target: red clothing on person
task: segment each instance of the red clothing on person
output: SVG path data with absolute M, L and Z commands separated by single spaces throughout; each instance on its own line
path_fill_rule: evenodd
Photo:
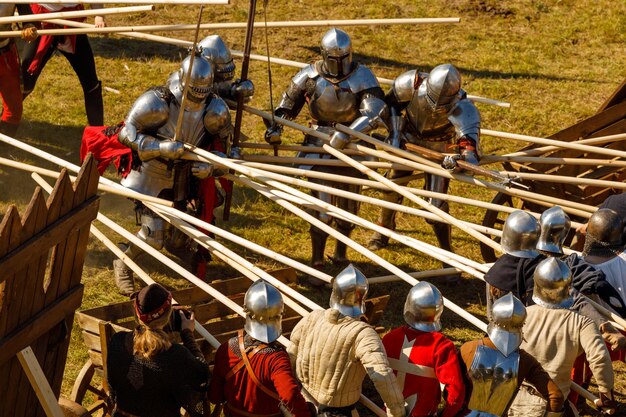
M 235 417 L 244 417 L 231 409 L 239 409 L 251 414 L 271 416 L 279 414 L 279 402 L 261 390 L 255 383 L 244 366 L 231 376 L 226 378 L 230 371 L 243 360 L 239 354 L 238 337 L 233 337 L 218 348 L 215 357 L 215 364 L 209 388 L 209 400 L 214 404 L 228 403 L 224 408 L 225 415 Z M 300 392 L 300 388 L 293 374 L 288 354 L 284 349 L 275 343 L 273 343 L 253 355 L 248 354 L 251 366 L 257 378 L 266 388 L 277 393 L 284 404 L 292 413 L 294 417 L 310 417 L 310 412 L 305 400 Z M 245 335 L 245 345 L 247 351 L 261 343 Z
M 413 417 L 436 416 L 442 393 L 440 384 L 444 384 L 447 395 L 445 407 L 441 417 L 453 417 L 462 409 L 465 396 L 465 387 L 456 349 L 452 342 L 439 332 L 422 332 L 405 325 L 390 332 L 383 337 L 383 343 L 393 369 L 398 367 L 393 365 L 394 360 L 403 361 L 402 355 L 411 364 L 418 365 L 425 376 L 421 376 L 395 371 L 405 399 L 417 394 L 417 400 L 410 414 Z
M 20 65 L 18 57 L 17 49 L 14 42 L 10 42 L 7 46 L 0 48 L 0 98 L 2 102 L 3 109 L 2 114 L 2 122 L 14 125 L 18 125 L 21 119 L 23 110 L 22 99 L 22 94 L 20 84 Z

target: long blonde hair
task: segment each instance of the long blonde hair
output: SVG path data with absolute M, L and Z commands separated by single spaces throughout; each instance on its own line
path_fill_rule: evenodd
M 169 321 L 171 313 L 171 306 L 163 315 L 147 324 L 139 320 L 140 325 L 135 329 L 133 340 L 133 354 L 138 355 L 148 360 L 152 359 L 160 352 L 168 350 L 172 344 L 171 336 L 162 329 Z

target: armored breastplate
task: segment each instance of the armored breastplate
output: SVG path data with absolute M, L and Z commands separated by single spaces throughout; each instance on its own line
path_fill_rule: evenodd
M 8 17 L 13 15 L 15 8 L 15 4 L 11 3 L 7 3 L 3 4 L 0 4 L 0 17 Z M 11 26 L 10 22 L 5 24 L 0 24 L 0 31 L 11 31 Z M 0 45 L 4 44 L 8 39 L 6 38 L 0 38 Z
M 309 100 L 309 108 L 311 116 L 318 121 L 323 122 L 335 122 L 348 124 L 355 120 L 359 115 L 359 103 L 357 101 L 357 96 L 353 91 L 348 80 L 344 80 L 337 84 L 332 83 L 320 75 L 314 79 L 309 80 L 309 82 L 316 82 Z
M 447 110 L 443 109 L 435 111 L 430 106 L 426 100 L 426 83 L 422 83 L 419 88 L 415 92 L 409 104 L 406 109 L 407 129 L 410 134 L 406 136 L 410 141 L 412 136 L 416 136 L 422 140 L 439 142 L 451 140 L 454 136 L 455 132 L 454 126 L 449 122 Z
M 200 145 L 205 136 L 206 132 L 203 121 L 204 111 L 204 106 L 201 106 L 200 109 L 194 111 L 186 110 L 184 114 L 180 138 L 179 139 L 180 141 L 194 145 Z M 158 130 L 158 134 L 166 138 L 174 138 L 180 108 L 178 103 L 172 100 L 169 107 L 170 108 L 168 121 Z
M 472 393 L 468 406 L 474 413 L 469 416 L 502 416 L 507 409 L 517 390 L 517 385 L 520 358 L 519 352 L 515 352 L 506 357 L 498 351 L 483 345 L 479 345 L 468 373 L 473 385 Z

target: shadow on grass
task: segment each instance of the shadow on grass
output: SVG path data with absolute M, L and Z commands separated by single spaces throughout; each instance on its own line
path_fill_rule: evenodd
M 90 37 L 90 43 L 94 52 L 94 55 L 105 58 L 116 59 L 144 60 L 156 57 L 174 62 L 180 62 L 187 54 L 186 49 L 176 46 L 147 40 L 111 37 Z

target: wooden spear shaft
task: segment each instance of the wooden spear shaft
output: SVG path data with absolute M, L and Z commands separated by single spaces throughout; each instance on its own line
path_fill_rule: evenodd
M 626 167 L 626 161 L 607 159 L 570 158 L 550 157 L 535 157 L 515 156 L 483 155 L 481 158 L 481 165 L 494 163 L 509 162 L 517 164 L 532 163 L 544 164 L 565 165 L 594 166 L 610 166 L 618 168 L 622 168 Z
M 576 141 L 568 142 L 572 144 L 591 145 L 597 145 L 624 140 L 626 139 L 626 133 L 621 134 L 611 135 L 606 136 L 580 140 Z M 541 155 L 545 153 L 562 149 L 562 146 L 544 146 L 541 147 L 505 154 L 504 157 L 522 156 L 534 156 Z
M 243 154 L 243 161 L 254 162 L 271 163 L 288 165 L 293 164 L 308 166 L 340 166 L 347 167 L 348 165 L 339 160 L 333 159 L 310 158 L 277 156 L 269 155 L 251 155 Z M 394 163 L 370 161 L 364 161 L 363 164 L 371 168 L 379 169 L 413 170 L 410 166 Z
M 607 188 L 626 189 L 626 183 L 614 181 L 592 179 L 549 174 L 539 174 L 523 172 L 498 171 L 504 175 L 515 175 L 522 179 L 526 179 L 535 181 L 550 182 L 578 185 L 588 185 Z
M 525 135 L 515 134 L 485 129 L 481 129 L 481 134 L 489 136 L 534 143 L 538 144 L 555 146 L 559 148 L 578 150 L 583 152 L 615 156 L 625 158 L 626 156 L 626 152 L 617 150 L 574 143 Z
M 154 5 L 147 5 L 145 6 L 117 7 L 113 8 L 93 9 L 87 10 L 73 11 L 55 12 L 30 15 L 8 16 L 0 17 L 0 24 L 23 23 L 37 21 L 43 21 L 53 19 L 65 18 L 69 19 L 73 18 L 93 16 L 99 16 L 143 12 L 156 10 Z
M 209 4 L 218 5 L 224 5 L 229 4 L 229 0 L 124 0 L 115 3 L 118 4 L 155 4 L 178 5 L 205 5 Z M 46 3 L 53 4 L 102 4 L 102 0 L 46 0 Z M 19 4 L 29 4 L 33 1 L 25 0 L 11 0 L 10 3 Z M 3 0 L 2 3 L 9 3 L 7 0 Z

